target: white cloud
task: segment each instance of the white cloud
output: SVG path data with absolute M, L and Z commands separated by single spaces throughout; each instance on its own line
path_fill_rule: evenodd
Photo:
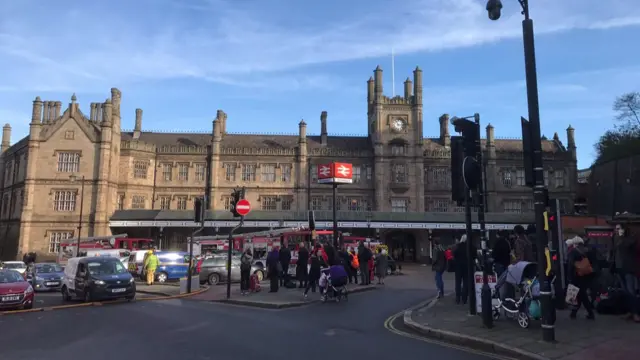
M 260 86 L 253 76 L 258 73 L 280 72 L 305 65 L 375 57 L 387 54 L 392 46 L 398 54 L 419 51 L 436 51 L 476 45 L 521 36 L 519 7 L 516 0 L 505 0 L 503 18 L 496 22 L 489 21 L 482 0 L 419 0 L 398 2 L 387 0 L 314 3 L 285 0 L 275 2 L 203 0 L 154 0 L 95 2 L 60 1 L 46 3 L 23 0 L 19 2 L 2 2 L 0 8 L 0 66 L 13 69 L 0 82 L 2 88 L 31 90 L 38 89 L 76 90 L 88 92 L 118 84 L 154 79 L 196 78 L 239 86 Z M 580 28 L 603 29 L 640 24 L 640 9 L 634 0 L 540 0 L 532 3 L 531 16 L 535 18 L 537 34 Z M 320 78 L 280 75 L 285 86 L 306 81 L 311 85 L 326 86 Z M 338 3 L 341 10 L 335 15 Z

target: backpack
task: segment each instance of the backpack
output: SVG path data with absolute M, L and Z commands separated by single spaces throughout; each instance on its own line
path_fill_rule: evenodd
M 576 273 L 579 276 L 584 276 L 589 275 L 593 273 L 593 268 L 587 256 L 581 251 L 576 248 L 575 247 L 575 251 L 576 251 L 582 255 L 582 259 L 575 261 L 574 265 Z

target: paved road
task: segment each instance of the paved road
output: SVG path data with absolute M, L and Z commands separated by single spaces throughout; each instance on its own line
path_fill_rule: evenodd
M 380 290 L 352 295 L 347 303 L 330 303 L 283 310 L 265 310 L 183 299 L 131 303 L 0 317 L 0 328 L 12 330 L 3 333 L 0 339 L 3 360 L 66 360 L 70 354 L 91 354 L 91 360 L 112 359 L 125 354 L 130 357 L 174 360 L 177 353 L 185 360 L 199 359 L 233 360 L 255 358 L 270 360 L 303 356 L 308 360 L 325 360 L 332 357 L 360 359 L 373 356 L 380 359 L 410 359 L 427 355 L 434 358 L 462 360 L 487 360 L 481 356 L 396 335 L 386 330 L 382 325 L 388 317 L 405 308 L 432 296 L 435 292 L 414 284 L 420 279 L 404 277 Z

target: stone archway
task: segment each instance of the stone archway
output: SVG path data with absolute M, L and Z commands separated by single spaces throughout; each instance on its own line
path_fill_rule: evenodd
M 388 246 L 390 254 L 395 259 L 400 262 L 417 262 L 419 257 L 418 252 L 418 247 L 417 238 L 414 233 L 408 231 L 398 230 L 394 230 L 382 234 L 383 242 Z

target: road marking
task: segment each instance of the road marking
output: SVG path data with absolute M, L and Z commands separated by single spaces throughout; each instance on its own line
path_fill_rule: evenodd
M 425 337 L 403 331 L 396 328 L 393 324 L 394 321 L 399 318 L 404 316 L 404 312 L 408 310 L 418 308 L 428 302 L 424 302 L 418 305 L 410 307 L 395 314 L 387 318 L 384 323 L 384 327 L 389 331 L 397 335 L 417 340 L 424 342 L 458 350 L 473 354 L 501 360 L 516 360 L 515 358 L 499 355 L 494 353 L 490 353 L 474 349 L 453 344 L 443 341 Z

